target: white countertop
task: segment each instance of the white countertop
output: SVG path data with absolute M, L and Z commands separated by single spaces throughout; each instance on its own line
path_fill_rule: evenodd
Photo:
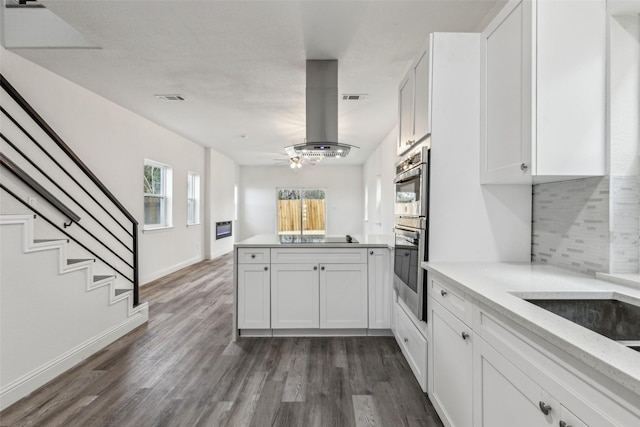
M 555 267 L 525 263 L 459 263 L 423 262 L 422 267 L 447 277 L 473 298 L 507 317 L 606 376 L 640 396 L 640 353 L 525 301 L 516 295 L 536 298 L 536 293 L 571 293 L 577 297 L 617 298 L 640 306 L 640 289 L 609 282 Z
M 279 235 L 271 234 L 261 234 L 236 243 L 235 247 L 307 247 L 311 248 L 352 247 L 383 247 L 392 248 L 394 244 L 394 238 L 393 234 L 367 235 L 355 234 L 351 236 L 359 242 L 357 243 L 335 242 L 309 243 L 281 243 Z M 326 237 L 337 237 L 344 238 L 344 235 L 329 235 Z

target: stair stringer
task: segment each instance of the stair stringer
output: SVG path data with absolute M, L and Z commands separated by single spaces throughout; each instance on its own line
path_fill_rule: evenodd
M 148 303 L 142 302 L 136 307 L 132 306 L 133 295 L 131 291 L 116 296 L 115 275 L 93 282 L 94 260 L 85 261 L 68 264 L 67 249 L 68 243 L 66 239 L 46 240 L 34 240 L 34 224 L 35 218 L 32 214 L 12 215 L 0 215 L 0 226 L 9 225 L 21 226 L 20 232 L 13 232 L 14 236 L 20 235 L 21 252 L 27 254 L 54 250 L 58 251 L 56 262 L 50 263 L 52 267 L 58 265 L 58 277 L 68 274 L 77 278 L 79 274 L 85 273 L 83 282 L 76 282 L 75 286 L 82 285 L 87 292 L 107 287 L 108 305 L 111 306 L 119 302 L 126 304 L 126 309 L 123 307 L 117 310 L 127 315 L 116 322 L 79 343 L 75 343 L 44 362 L 24 370 L 18 370 L 19 376 L 14 371 L 9 383 L 0 382 L 0 411 L 69 369 L 124 335 L 148 321 Z M 4 351 L 26 351 L 22 348 L 4 348 Z M 24 310 L 34 310 L 30 306 Z M 0 379 L 6 375 L 0 375 Z M 79 272 L 75 274 L 68 273 Z
M 97 281 L 93 281 L 94 271 L 95 259 L 91 258 L 84 261 L 72 264 L 68 264 L 67 248 L 69 243 L 69 239 L 55 239 L 43 241 L 37 241 L 34 237 L 34 223 L 37 218 L 37 215 L 25 214 L 2 214 L 0 217 L 0 226 L 5 225 L 23 225 L 22 250 L 25 254 L 34 252 L 50 250 L 58 250 L 59 258 L 59 265 L 58 274 L 64 274 L 80 270 L 86 270 L 86 291 L 90 291 L 105 286 L 109 286 L 109 306 L 126 299 L 130 301 L 128 303 L 129 311 L 128 315 L 130 316 L 136 313 L 140 310 L 140 305 L 133 307 L 133 291 L 127 292 L 117 295 L 116 290 L 116 275 Z

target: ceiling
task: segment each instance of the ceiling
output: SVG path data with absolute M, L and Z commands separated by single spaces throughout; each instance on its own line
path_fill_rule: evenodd
M 481 31 L 505 0 L 324 1 L 256 1 L 178 0 L 174 1 L 108 0 L 40 0 L 42 4 L 88 40 L 87 48 L 10 48 L 14 52 L 200 145 L 213 148 L 243 165 L 273 165 L 276 158 L 285 158 L 284 146 L 303 143 L 305 134 L 305 60 L 310 59 L 338 59 L 340 94 L 367 94 L 366 100 L 339 102 L 339 141 L 360 147 L 344 159 L 325 159 L 322 163 L 362 164 L 397 123 L 397 88 L 401 78 L 431 31 Z M 163 101 L 156 98 L 156 94 L 181 94 L 186 101 Z

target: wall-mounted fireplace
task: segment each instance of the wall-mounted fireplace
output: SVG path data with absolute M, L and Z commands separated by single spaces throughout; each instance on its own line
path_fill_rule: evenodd
M 216 240 L 232 236 L 232 222 L 230 221 L 225 221 L 221 222 L 216 222 Z

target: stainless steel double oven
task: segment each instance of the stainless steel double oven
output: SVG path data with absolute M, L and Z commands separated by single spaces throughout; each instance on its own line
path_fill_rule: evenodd
M 428 260 L 429 161 L 429 148 L 428 143 L 424 143 L 414 148 L 405 155 L 396 163 L 395 194 L 395 224 L 394 231 L 395 237 L 394 260 L 394 287 L 399 297 L 416 316 L 419 320 L 426 321 L 427 317 L 426 302 L 426 278 L 420 263 Z

